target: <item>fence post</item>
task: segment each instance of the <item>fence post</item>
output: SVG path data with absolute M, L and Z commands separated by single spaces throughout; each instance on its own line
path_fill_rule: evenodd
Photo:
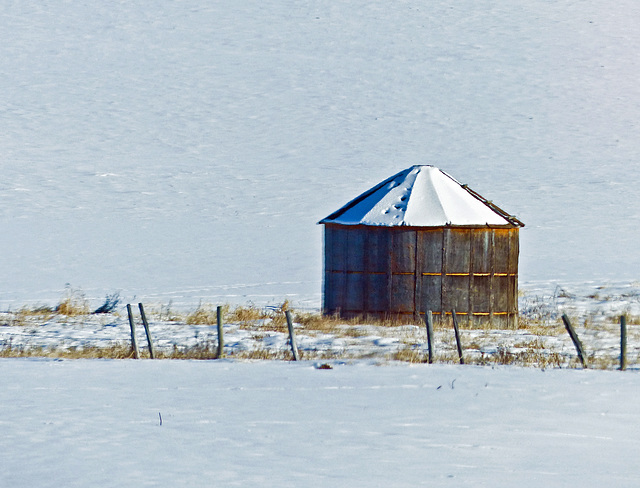
M 218 340 L 217 359 L 224 357 L 224 334 L 223 330 L 222 311 L 222 307 L 217 305 L 217 322 Z
M 562 317 L 565 327 L 571 338 L 577 351 L 578 356 L 583 368 L 587 368 L 586 358 L 582 344 L 572 326 L 568 317 L 565 312 Z
M 155 353 L 150 332 L 149 326 L 144 309 L 143 304 L 139 303 L 138 305 L 142 320 L 144 326 L 148 344 L 149 350 L 150 359 L 155 359 Z
M 299 355 L 296 342 L 294 329 L 291 317 L 290 311 L 286 309 L 285 314 L 286 318 L 290 337 L 290 342 L 291 348 L 295 362 L 299 360 Z
M 431 310 L 427 310 L 425 314 L 425 320 L 427 332 L 428 357 L 428 363 L 432 365 L 433 359 L 433 316 Z
M 461 342 L 459 332 L 459 328 L 455 309 L 453 309 L 452 312 L 453 324 L 458 353 L 459 359 L 459 364 L 464 364 L 463 354 Z
M 626 316 L 621 314 L 620 319 L 621 334 L 620 357 L 620 370 L 622 371 L 626 370 L 626 363 L 627 341 Z
M 135 330 L 135 326 L 132 313 L 131 306 L 130 304 L 127 304 L 127 308 L 129 323 L 131 331 L 132 350 L 134 354 L 134 359 L 139 359 L 139 352 L 137 343 Z

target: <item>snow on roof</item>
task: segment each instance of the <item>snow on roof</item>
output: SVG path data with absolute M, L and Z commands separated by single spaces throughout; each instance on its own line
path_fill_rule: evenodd
M 456 226 L 524 226 L 524 224 L 475 192 L 436 167 L 429 165 L 415 165 L 391 177 L 365 192 L 318 223 L 323 224 L 330 223 L 348 225 L 403 226 L 438 227 L 451 225 Z

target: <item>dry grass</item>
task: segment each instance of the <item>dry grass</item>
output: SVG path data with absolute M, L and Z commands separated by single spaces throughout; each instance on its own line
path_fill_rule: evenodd
M 49 307 L 43 306 L 38 306 L 33 308 L 24 307 L 15 312 L 3 314 L 5 320 L 4 325 L 13 326 L 24 326 L 31 325 L 34 321 L 41 322 L 46 322 L 52 318 L 55 314 L 55 311 Z
M 133 353 L 129 345 L 120 344 L 116 344 L 108 347 L 95 347 L 73 348 L 66 349 L 58 348 L 33 347 L 29 348 L 7 346 L 0 349 L 0 357 L 8 358 L 27 357 L 38 357 L 68 359 L 122 359 L 133 358 Z
M 342 351 L 335 347 L 322 350 L 300 349 L 301 357 L 308 360 L 373 358 L 418 363 L 426 361 L 426 330 L 422 318 L 392 317 L 381 320 L 358 317 L 349 319 L 291 310 L 289 302 L 285 301 L 280 305 L 261 308 L 252 304 L 237 307 L 223 306 L 223 318 L 226 328 L 248 330 L 258 345 L 270 332 L 287 333 L 285 311 L 291 311 L 298 334 L 309 336 L 323 334 L 349 339 L 348 343 L 358 344 L 357 339 L 373 335 L 395 338 L 401 343 L 395 353 L 381 352 L 374 346 L 367 349 L 346 347 Z M 487 346 L 493 346 L 505 336 L 488 327 L 465 327 L 461 322 L 461 332 L 466 364 L 489 365 L 514 365 L 546 368 L 553 367 L 580 367 L 575 355 L 564 346 L 561 353 L 553 350 L 567 334 L 561 321 L 520 316 L 517 333 L 523 336 L 520 340 L 505 340 L 505 344 L 487 352 Z M 62 321 L 66 317 L 74 317 L 73 322 L 82 321 L 81 316 L 90 314 L 89 305 L 81 291 L 68 289 L 56 308 L 37 306 L 3 314 L 1 320 L 7 326 L 35 326 L 51 320 Z M 134 357 L 128 344 L 120 344 L 103 347 L 56 347 L 52 348 L 36 347 L 28 348 L 0 344 L 0 357 L 11 357 L 104 358 L 121 359 Z M 217 307 L 205 303 L 189 314 L 178 314 L 171 312 L 170 304 L 155 314 L 157 321 L 176 321 L 190 325 L 214 325 L 217 321 Z M 201 337 L 196 345 L 157 351 L 157 357 L 165 359 L 217 359 L 217 342 Z M 437 321 L 434 325 L 437 345 L 435 363 L 458 363 L 451 317 L 443 321 Z M 244 350 L 226 347 L 226 357 L 240 359 L 292 360 L 289 349 L 278 346 Z M 616 369 L 619 359 L 609 352 L 588 357 L 589 368 Z M 611 324 L 606 326 L 585 324 L 594 335 L 615 333 Z M 628 325 L 640 320 L 636 317 L 628 317 Z M 148 353 L 142 350 L 141 357 L 148 357 Z M 115 314 L 104 318 L 113 321 Z M 408 323 L 415 327 L 400 327 Z
M 67 288 L 65 295 L 57 306 L 55 310 L 59 314 L 71 317 L 86 315 L 90 314 L 89 302 L 87 301 L 83 292 L 77 289 Z
M 217 309 L 210 305 L 201 305 L 195 311 L 188 314 L 184 322 L 188 325 L 213 325 L 217 323 Z

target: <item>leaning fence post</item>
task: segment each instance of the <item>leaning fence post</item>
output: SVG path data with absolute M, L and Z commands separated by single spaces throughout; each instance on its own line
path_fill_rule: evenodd
M 290 311 L 286 309 L 285 314 L 286 318 L 290 337 L 290 342 L 291 348 L 295 362 L 299 360 L 299 355 L 296 342 L 294 329 L 291 317 Z
M 459 359 L 460 364 L 464 364 L 463 354 L 460 337 L 458 324 L 457 317 L 455 309 L 451 311 L 452 313 L 453 324 L 458 353 Z
M 578 356 L 583 368 L 587 368 L 586 358 L 582 344 L 570 322 L 570 321 L 566 313 L 561 316 L 565 326 L 572 340 L 577 351 Z
M 132 313 L 131 306 L 130 304 L 127 304 L 127 308 L 128 316 L 131 332 L 132 351 L 133 351 L 135 360 L 140 358 L 137 343 L 135 330 L 135 326 Z
M 149 326 L 144 309 L 143 305 L 144 304 L 140 303 L 138 304 L 141 317 L 144 326 L 148 344 L 149 350 L 150 359 L 155 359 L 155 353 L 150 332 Z
M 223 330 L 222 311 L 222 307 L 217 305 L 217 322 L 218 340 L 217 359 L 224 357 L 224 334 Z
M 620 370 L 626 370 L 626 363 L 627 341 L 626 316 L 621 314 L 620 319 L 621 334 L 620 357 Z
M 425 314 L 425 320 L 427 332 L 428 357 L 428 363 L 432 365 L 433 359 L 433 344 L 432 346 L 433 338 L 433 316 L 431 310 L 427 310 Z

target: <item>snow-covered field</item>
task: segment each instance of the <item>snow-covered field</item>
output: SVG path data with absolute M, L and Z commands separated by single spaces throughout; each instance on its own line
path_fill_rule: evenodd
M 313 310 L 320 306 L 322 237 L 316 222 L 374 184 L 412 164 L 434 164 L 520 218 L 527 226 L 521 231 L 521 312 L 553 325 L 562 311 L 573 317 L 587 346 L 615 357 L 616 315 L 638 316 L 640 172 L 637 115 L 640 111 L 640 9 L 635 1 L 433 1 L 427 5 L 375 0 L 291 2 L 272 0 L 96 3 L 95 1 L 0 2 L 0 226 L 0 310 L 7 311 L 0 333 L 14 347 L 83 347 L 128 339 L 124 316 L 70 320 L 57 317 L 16 324 L 9 318 L 24 305 L 56 305 L 69 282 L 98 307 L 106 295 L 119 291 L 125 301 L 192 311 L 200 303 L 278 304 L 287 299 L 298 309 Z M 6 486 L 636 486 L 638 477 L 638 372 L 409 365 L 388 361 L 399 342 L 375 328 L 365 328 L 348 350 L 376 351 L 372 360 L 331 359 L 332 370 L 316 370 L 313 362 L 0 360 L 0 466 Z M 160 345 L 192 344 L 212 333 L 210 326 L 190 327 L 154 318 L 152 326 Z M 230 323 L 229 351 L 267 346 L 286 351 L 284 334 L 260 337 Z M 488 331 L 487 347 L 518 348 L 532 339 Z M 304 352 L 323 345 L 339 353 L 340 337 L 300 337 Z M 574 354 L 566 336 L 548 342 L 565 358 Z M 422 329 L 404 329 L 403 340 L 423 344 Z M 639 366 L 635 324 L 629 349 L 634 370 Z
M 640 367 L 640 284 L 609 284 L 569 288 L 538 287 L 520 297 L 521 326 L 518 330 L 462 329 L 461 338 L 467 364 L 511 364 L 541 367 L 574 367 L 577 363 L 575 349 L 559 318 L 563 313 L 570 317 L 584 345 L 592 368 L 613 369 L 619 366 L 620 344 L 619 315 L 626 315 L 628 324 L 627 360 L 630 368 Z M 105 357 L 126 357 L 131 339 L 130 327 L 124 305 L 120 304 L 113 313 L 70 316 L 55 312 L 52 307 L 40 309 L 23 309 L 0 313 L 0 354 L 11 355 L 69 356 L 94 354 L 96 350 L 115 350 L 117 354 L 104 352 Z M 347 360 L 366 359 L 384 363 L 395 360 L 421 362 L 427 357 L 426 329 L 421 322 L 393 326 L 371 323 L 351 324 L 347 322 L 310 320 L 314 314 L 293 312 L 298 346 L 305 360 Z M 182 312 L 172 309 L 170 305 L 146 305 L 154 347 L 166 357 L 215 357 L 218 339 L 214 304 L 203 304 L 197 309 Z M 282 311 L 275 307 L 225 308 L 224 325 L 225 352 L 228 357 L 290 359 L 288 335 Z M 437 362 L 456 362 L 457 352 L 453 330 L 451 324 L 437 327 L 434 342 Z M 138 342 L 145 356 L 148 350 L 137 305 L 134 310 Z M 75 296 L 76 308 L 87 304 L 80 296 Z
M 528 225 L 522 231 L 521 281 L 634 280 L 640 267 L 638 218 L 640 174 L 637 170 L 639 88 L 640 10 L 634 0 L 577 2 L 519 1 L 435 1 L 425 5 L 374 0 L 295 2 L 275 0 L 154 2 L 96 3 L 75 0 L 67 2 L 0 2 L 0 128 L 1 179 L 0 184 L 0 310 L 30 301 L 58 299 L 67 282 L 97 299 L 118 290 L 129 300 L 182 302 L 194 306 L 201 300 L 246 302 L 290 299 L 311 307 L 320 306 L 322 237 L 317 222 L 375 183 L 413 164 L 433 163 L 517 216 Z
M 0 461 L 4 485 L 15 487 L 157 486 L 374 487 L 498 487 L 635 486 L 640 475 L 636 461 L 640 452 L 640 412 L 637 407 L 640 378 L 634 373 L 434 365 L 394 366 L 334 363 L 332 370 L 316 369 L 314 363 L 205 361 L 69 361 L 0 359 L 3 376 L 0 392 Z

